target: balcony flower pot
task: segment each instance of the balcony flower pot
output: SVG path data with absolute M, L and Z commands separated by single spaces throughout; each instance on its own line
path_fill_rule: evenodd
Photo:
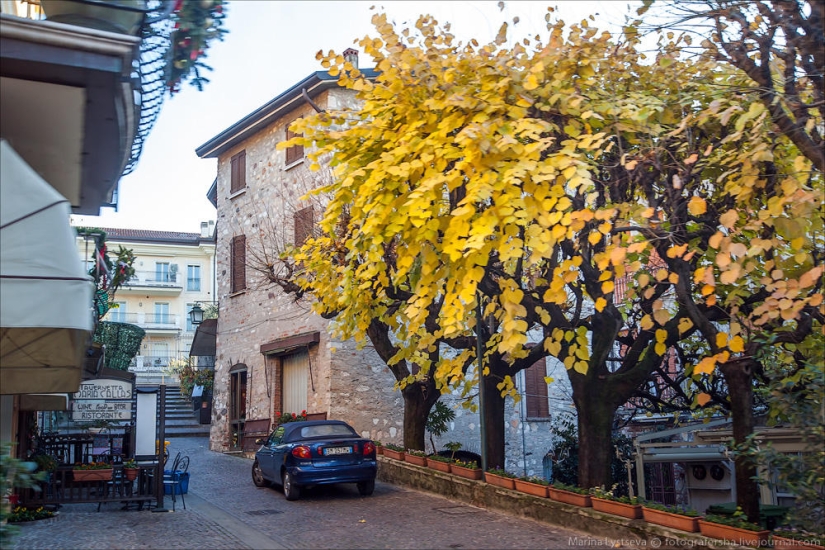
M 122 34 L 136 35 L 143 18 L 143 12 L 138 10 L 146 10 L 146 0 L 99 0 L 95 2 L 78 2 L 70 0 L 50 0 L 41 4 L 44 13 L 47 19 L 51 21 Z
M 138 468 L 124 468 L 123 470 L 125 478 L 129 481 L 134 481 L 137 477 L 139 470 Z
M 404 461 L 405 455 L 404 451 L 400 451 L 388 448 L 389 447 L 384 447 L 383 455 L 387 457 L 395 460 Z
M 520 479 L 515 479 L 514 482 L 516 490 L 531 495 L 546 498 L 548 495 L 548 486 Z
M 72 472 L 74 481 L 79 482 L 108 481 L 112 479 L 113 469 L 109 468 L 110 469 L 93 469 L 81 470 L 73 469 Z
M 592 507 L 592 501 L 590 495 L 580 494 L 560 489 L 550 486 L 548 490 L 549 497 L 553 500 L 567 504 L 583 507 Z
M 427 467 L 439 471 L 449 473 L 451 470 L 451 465 L 449 462 L 439 461 L 428 458 L 427 461 Z
M 628 504 L 612 500 L 593 497 L 591 499 L 593 509 L 599 511 L 631 519 L 641 519 L 643 516 L 642 506 L 639 504 Z
M 479 468 L 470 468 L 453 463 L 450 465 L 450 469 L 451 473 L 456 475 L 460 477 L 472 480 L 482 480 L 483 471 Z
M 768 538 L 770 531 L 766 530 L 756 531 L 703 520 L 699 520 L 700 532 L 704 536 L 733 542 L 740 545 L 758 547 L 763 547 L 767 545 Z
M 699 517 L 692 517 L 684 515 L 672 513 L 667 511 L 650 508 L 643 506 L 643 519 L 649 523 L 655 524 L 688 532 L 699 532 L 699 525 L 698 523 Z
M 426 466 L 427 461 L 426 456 L 415 455 L 405 451 L 404 456 L 404 461 L 418 466 Z
M 513 478 L 507 477 L 501 475 L 495 474 L 489 472 L 485 472 L 484 477 L 485 481 L 489 484 L 507 489 L 514 489 L 515 487 Z
M 802 540 L 776 535 L 772 535 L 771 539 L 772 545 L 774 549 L 801 549 L 803 548 L 811 550 L 825 550 L 825 546 L 818 544 L 809 540 Z

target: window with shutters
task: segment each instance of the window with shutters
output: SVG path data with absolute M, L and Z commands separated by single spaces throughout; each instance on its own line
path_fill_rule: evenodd
M 231 293 L 239 292 L 246 289 L 246 239 L 245 235 L 240 235 L 232 238 L 231 247 Z
M 545 380 L 546 372 L 546 363 L 544 358 L 524 370 L 525 390 L 525 395 L 527 414 L 527 419 L 536 419 L 549 418 L 548 386 Z
M 303 145 L 296 145 L 286 149 L 286 165 L 288 166 L 304 158 Z M 301 136 L 301 134 L 298 134 L 291 131 L 288 126 L 286 130 L 286 139 L 287 141 L 293 138 Z
M 233 194 L 245 188 L 246 186 L 246 155 L 244 150 L 231 157 L 231 180 L 230 193 Z
M 309 206 L 294 213 L 294 244 L 296 247 L 304 244 L 307 239 L 311 237 L 314 225 L 314 216 L 313 207 Z

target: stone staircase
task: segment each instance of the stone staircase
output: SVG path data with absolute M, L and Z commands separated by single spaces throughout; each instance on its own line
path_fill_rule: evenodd
M 184 437 L 208 437 L 210 432 L 210 424 L 199 424 L 199 411 L 193 410 L 192 400 L 182 397 L 179 386 L 167 386 L 166 391 L 165 438 Z

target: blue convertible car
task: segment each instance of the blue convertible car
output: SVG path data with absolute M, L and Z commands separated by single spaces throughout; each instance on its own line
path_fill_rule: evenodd
M 300 498 L 301 487 L 321 484 L 356 483 L 360 494 L 366 496 L 373 494 L 377 469 L 375 444 L 371 440 L 363 438 L 346 422 L 331 420 L 292 422 L 280 425 L 267 439 L 257 441 L 263 446 L 257 451 L 252 470 L 252 478 L 255 485 L 261 487 L 274 483 L 282 485 L 286 499 L 291 501 Z

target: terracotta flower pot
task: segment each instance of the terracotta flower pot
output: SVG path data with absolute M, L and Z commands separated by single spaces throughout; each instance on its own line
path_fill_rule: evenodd
M 137 477 L 139 470 L 138 468 L 124 468 L 123 470 L 125 478 L 129 481 L 134 481 Z
M 514 482 L 516 490 L 532 495 L 545 498 L 548 496 L 548 488 L 547 486 L 523 480 L 516 479 Z
M 804 548 L 812 550 L 825 550 L 825 546 L 811 542 L 800 540 L 774 535 L 771 538 L 772 545 L 774 549 L 799 549 Z
M 514 489 L 515 487 L 513 478 L 506 477 L 495 474 L 489 472 L 485 472 L 484 477 L 485 481 L 489 484 L 500 487 L 508 489 Z
M 559 489 L 552 487 L 548 487 L 548 493 L 551 499 L 563 503 L 584 507 L 591 507 L 592 503 L 590 495 L 585 495 Z
M 398 451 L 388 448 L 384 448 L 384 456 L 396 460 L 403 461 L 406 454 L 402 451 Z
M 451 472 L 452 473 L 460 477 L 473 480 L 481 480 L 483 472 L 479 467 L 474 469 L 468 468 L 454 464 L 450 464 Z
M 432 460 L 428 458 L 427 461 L 427 467 L 435 470 L 449 473 L 451 470 L 451 463 L 447 462 Z
M 419 456 L 407 453 L 404 453 L 404 461 L 416 465 L 421 466 L 425 466 L 427 462 L 426 456 Z
M 643 514 L 642 511 L 642 506 L 638 504 L 627 504 L 611 500 L 592 497 L 591 499 L 593 509 L 599 511 L 632 519 L 641 519 Z
M 758 531 L 754 531 L 706 521 L 699 520 L 700 531 L 702 535 L 713 538 L 734 542 L 741 545 L 759 547 L 766 546 L 770 532 L 769 530 Z
M 699 525 L 698 523 L 699 517 L 692 517 L 655 509 L 643 507 L 643 517 L 647 522 L 689 532 L 699 532 Z
M 376 454 L 379 455 L 383 455 L 384 453 L 384 447 L 380 445 L 376 445 Z
M 109 469 L 85 470 L 72 470 L 74 482 L 104 481 L 112 480 L 113 469 Z

